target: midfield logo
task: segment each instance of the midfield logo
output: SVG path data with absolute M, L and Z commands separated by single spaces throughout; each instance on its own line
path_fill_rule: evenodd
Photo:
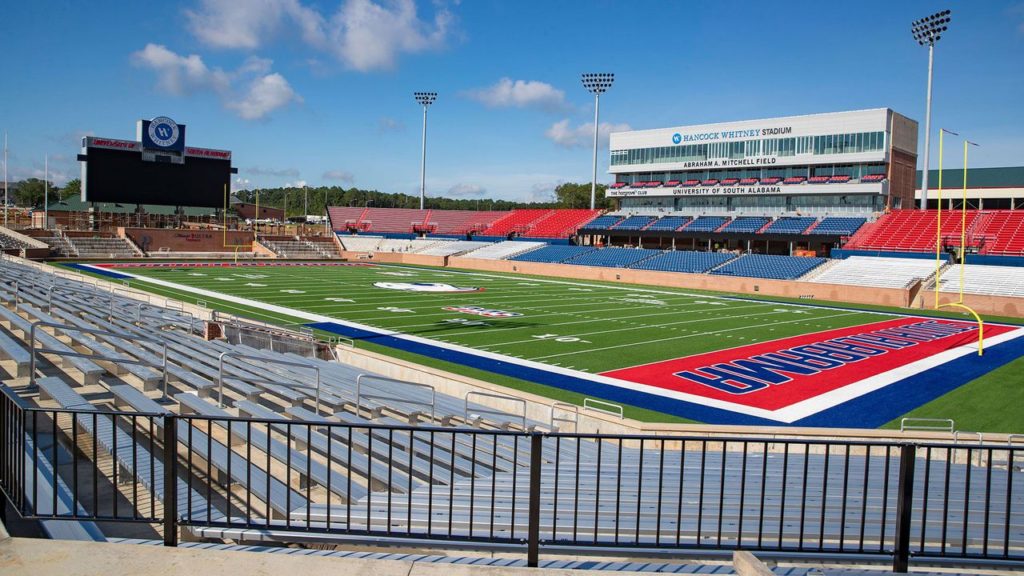
M 448 306 L 442 308 L 442 310 L 475 315 L 492 318 L 503 318 L 524 316 L 520 313 L 498 310 L 488 309 L 478 306 Z

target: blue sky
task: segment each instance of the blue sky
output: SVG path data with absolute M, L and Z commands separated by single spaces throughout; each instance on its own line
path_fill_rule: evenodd
M 937 47 L 933 126 L 957 130 L 982 146 L 972 150 L 971 166 L 1024 164 L 1024 1 L 709 2 L 433 0 L 221 0 L 102 2 L 5 0 L 0 19 L 0 53 L 4 54 L 0 90 L 0 130 L 9 132 L 10 179 L 42 175 L 44 154 L 50 154 L 51 178 L 60 183 L 77 175 L 78 140 L 84 134 L 133 139 L 136 119 L 167 115 L 187 125 L 190 145 L 232 149 L 244 185 L 266 187 L 300 182 L 418 194 L 421 114 L 411 94 L 420 89 L 440 92 L 429 116 L 427 195 L 544 200 L 559 181 L 590 181 L 593 102 L 579 83 L 580 72 L 615 71 L 616 83 L 601 101 L 601 132 L 888 106 L 923 123 L 927 53 L 909 37 L 911 20 L 948 7 L 954 22 Z M 607 150 L 600 151 L 599 178 L 607 180 Z M 959 154 L 948 153 L 946 166 L 961 166 Z

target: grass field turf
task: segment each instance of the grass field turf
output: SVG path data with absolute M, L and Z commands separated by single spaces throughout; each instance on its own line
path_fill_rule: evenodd
M 451 270 L 389 266 L 341 267 L 266 267 L 130 268 L 130 273 L 332 317 L 512 357 L 593 373 L 843 327 L 858 326 L 892 318 L 884 312 L 807 306 L 770 300 L 730 299 L 682 290 L 475 273 L 466 274 Z M 448 293 L 403 292 L 374 287 L 374 282 L 442 282 L 464 287 L 482 287 L 480 292 Z M 297 318 L 203 297 L 212 307 L 286 325 Z M 578 403 L 582 398 L 571 392 L 510 379 L 470 374 L 495 382 Z M 444 309 L 450 306 L 475 306 L 523 314 L 512 318 L 486 318 Z M 1013 431 L 1017 415 L 993 416 L 993 410 L 979 410 L 989 424 Z M 683 419 L 630 408 L 630 415 L 647 420 L 679 421 Z M 164 294 L 181 296 L 170 288 L 132 281 L 133 286 Z M 915 410 L 915 415 L 929 415 L 928 404 Z M 1005 403 L 995 414 L 1007 413 Z M 182 299 L 195 301 L 194 295 Z

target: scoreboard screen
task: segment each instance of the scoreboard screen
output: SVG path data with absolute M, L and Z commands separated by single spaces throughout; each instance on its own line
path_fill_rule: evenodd
M 230 153 L 209 157 L 194 156 L 187 153 L 181 162 L 162 161 L 158 155 L 155 160 L 144 160 L 142 152 L 137 149 L 115 149 L 99 146 L 87 146 L 84 157 L 82 201 L 218 208 L 223 206 L 225 189 L 230 183 L 232 171 Z M 204 149 L 197 149 L 208 156 L 214 156 Z

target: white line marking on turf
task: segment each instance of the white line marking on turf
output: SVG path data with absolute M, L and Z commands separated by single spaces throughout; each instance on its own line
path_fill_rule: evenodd
M 559 367 L 524 359 L 515 360 L 506 355 L 481 350 L 455 344 L 443 346 L 451 350 L 494 360 L 514 363 L 540 370 L 588 380 L 598 383 L 691 403 L 776 421 L 788 422 L 773 411 L 750 407 L 647 385 Z M 120 270 L 119 272 L 141 281 L 182 291 L 255 308 L 260 308 L 313 322 L 330 322 L 418 343 L 439 346 L 435 340 L 402 333 L 284 307 L 149 277 L 136 275 Z M 879 312 L 878 315 L 932 319 L 928 317 Z M 840 308 L 833 308 L 850 314 L 863 313 L 863 311 Z M 1024 329 L 1013 326 L 1018 336 L 1024 335 Z M 105 269 L 92 265 L 82 265 L 100 271 Z M 815 306 L 815 308 L 829 309 L 829 307 Z M 761 302 L 754 299 L 747 300 Z

